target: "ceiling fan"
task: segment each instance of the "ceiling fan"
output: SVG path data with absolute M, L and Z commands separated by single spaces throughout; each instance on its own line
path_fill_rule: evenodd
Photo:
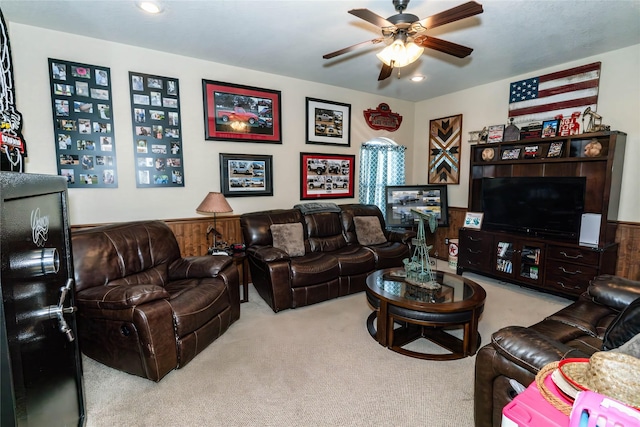
M 368 22 L 381 27 L 382 37 L 356 44 L 328 54 L 324 55 L 323 59 L 330 59 L 369 44 L 377 44 L 385 41 L 390 44 L 376 56 L 384 63 L 378 79 L 383 80 L 390 76 L 393 69 L 403 67 L 417 60 L 423 52 L 424 48 L 432 49 L 461 58 L 469 56 L 474 49 L 423 34 L 426 30 L 473 16 L 483 12 L 483 6 L 474 1 L 470 1 L 461 5 L 420 20 L 417 16 L 404 12 L 408 5 L 410 0 L 393 0 L 394 7 L 398 13 L 386 19 L 365 8 L 348 10 L 349 13 Z

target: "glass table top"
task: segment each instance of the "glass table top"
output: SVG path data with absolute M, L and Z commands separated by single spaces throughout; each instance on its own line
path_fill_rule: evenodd
M 464 279 L 460 276 L 450 273 L 434 270 L 436 281 L 442 286 L 438 289 L 429 289 L 414 285 L 404 281 L 404 270 L 403 268 L 381 270 L 373 273 L 367 278 L 367 286 L 376 293 L 382 296 L 402 299 L 425 303 L 449 303 L 466 301 L 472 297 L 475 293 L 473 287 L 468 279 Z

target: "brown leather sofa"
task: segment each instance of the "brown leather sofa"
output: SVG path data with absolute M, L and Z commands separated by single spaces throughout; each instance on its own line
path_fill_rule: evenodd
M 259 294 L 275 312 L 290 308 L 300 307 L 362 291 L 366 288 L 366 276 L 377 269 L 403 265 L 402 260 L 410 255 L 409 241 L 416 234 L 411 231 L 405 233 L 387 232 L 381 212 L 375 205 L 343 205 L 327 211 L 303 212 L 297 208 L 248 213 L 241 215 L 240 221 L 253 284 Z M 362 245 L 358 240 L 353 222 L 355 217 L 373 217 L 385 240 L 375 244 Z M 277 245 L 275 227 L 289 224 L 300 234 L 299 250 Z M 287 240 L 293 240 L 290 234 Z
M 238 272 L 230 257 L 224 256 L 181 257 L 178 244 L 170 228 L 162 221 L 143 221 L 110 225 L 77 231 L 72 234 L 78 331 L 81 350 L 89 357 L 114 368 L 158 382 L 170 371 L 184 366 L 206 347 L 227 330 L 240 315 L 239 280 Z
M 592 280 L 586 292 L 570 305 L 530 327 L 510 326 L 499 330 L 492 335 L 491 342 L 478 351 L 475 363 L 475 379 L 474 414 L 476 427 L 500 427 L 502 410 L 517 394 L 512 385 L 511 380 L 526 386 L 533 382 L 538 371 L 549 363 L 572 357 L 589 357 L 596 351 L 612 349 L 622 345 L 624 341 L 640 331 L 640 282 L 609 275 L 603 275 Z

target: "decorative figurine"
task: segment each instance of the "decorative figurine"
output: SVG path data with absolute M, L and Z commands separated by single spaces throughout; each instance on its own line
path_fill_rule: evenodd
M 584 131 L 587 133 L 603 131 L 609 131 L 611 126 L 602 124 L 602 116 L 591 110 L 591 108 L 587 107 L 583 114 L 582 120 L 583 126 Z M 585 116 L 589 116 L 589 121 L 586 127 L 584 125 Z
M 410 210 L 417 215 L 419 220 L 417 236 L 411 241 L 415 248 L 411 259 L 404 259 L 403 262 L 405 266 L 406 276 L 405 281 L 411 284 L 427 289 L 438 289 L 442 286 L 435 281 L 435 275 L 432 270 L 429 255 L 432 246 L 427 246 L 425 228 L 425 221 L 429 222 L 429 227 L 432 233 L 437 229 L 437 222 L 435 214 L 417 209 Z

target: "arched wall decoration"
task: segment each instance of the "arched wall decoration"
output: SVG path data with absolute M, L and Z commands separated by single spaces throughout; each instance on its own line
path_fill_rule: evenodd
M 368 109 L 363 112 L 367 125 L 374 130 L 384 130 L 395 131 L 400 127 L 403 118 L 400 114 L 392 112 L 388 104 L 384 103 L 379 104 L 377 109 Z
M 0 103 L 0 154 L 1 158 L 0 165 L 0 170 L 9 171 L 24 172 L 24 164 L 23 160 L 27 155 L 27 147 L 21 132 L 22 124 L 22 116 L 16 109 L 15 103 L 14 86 L 10 45 L 7 28 L 1 9 L 0 12 Z

